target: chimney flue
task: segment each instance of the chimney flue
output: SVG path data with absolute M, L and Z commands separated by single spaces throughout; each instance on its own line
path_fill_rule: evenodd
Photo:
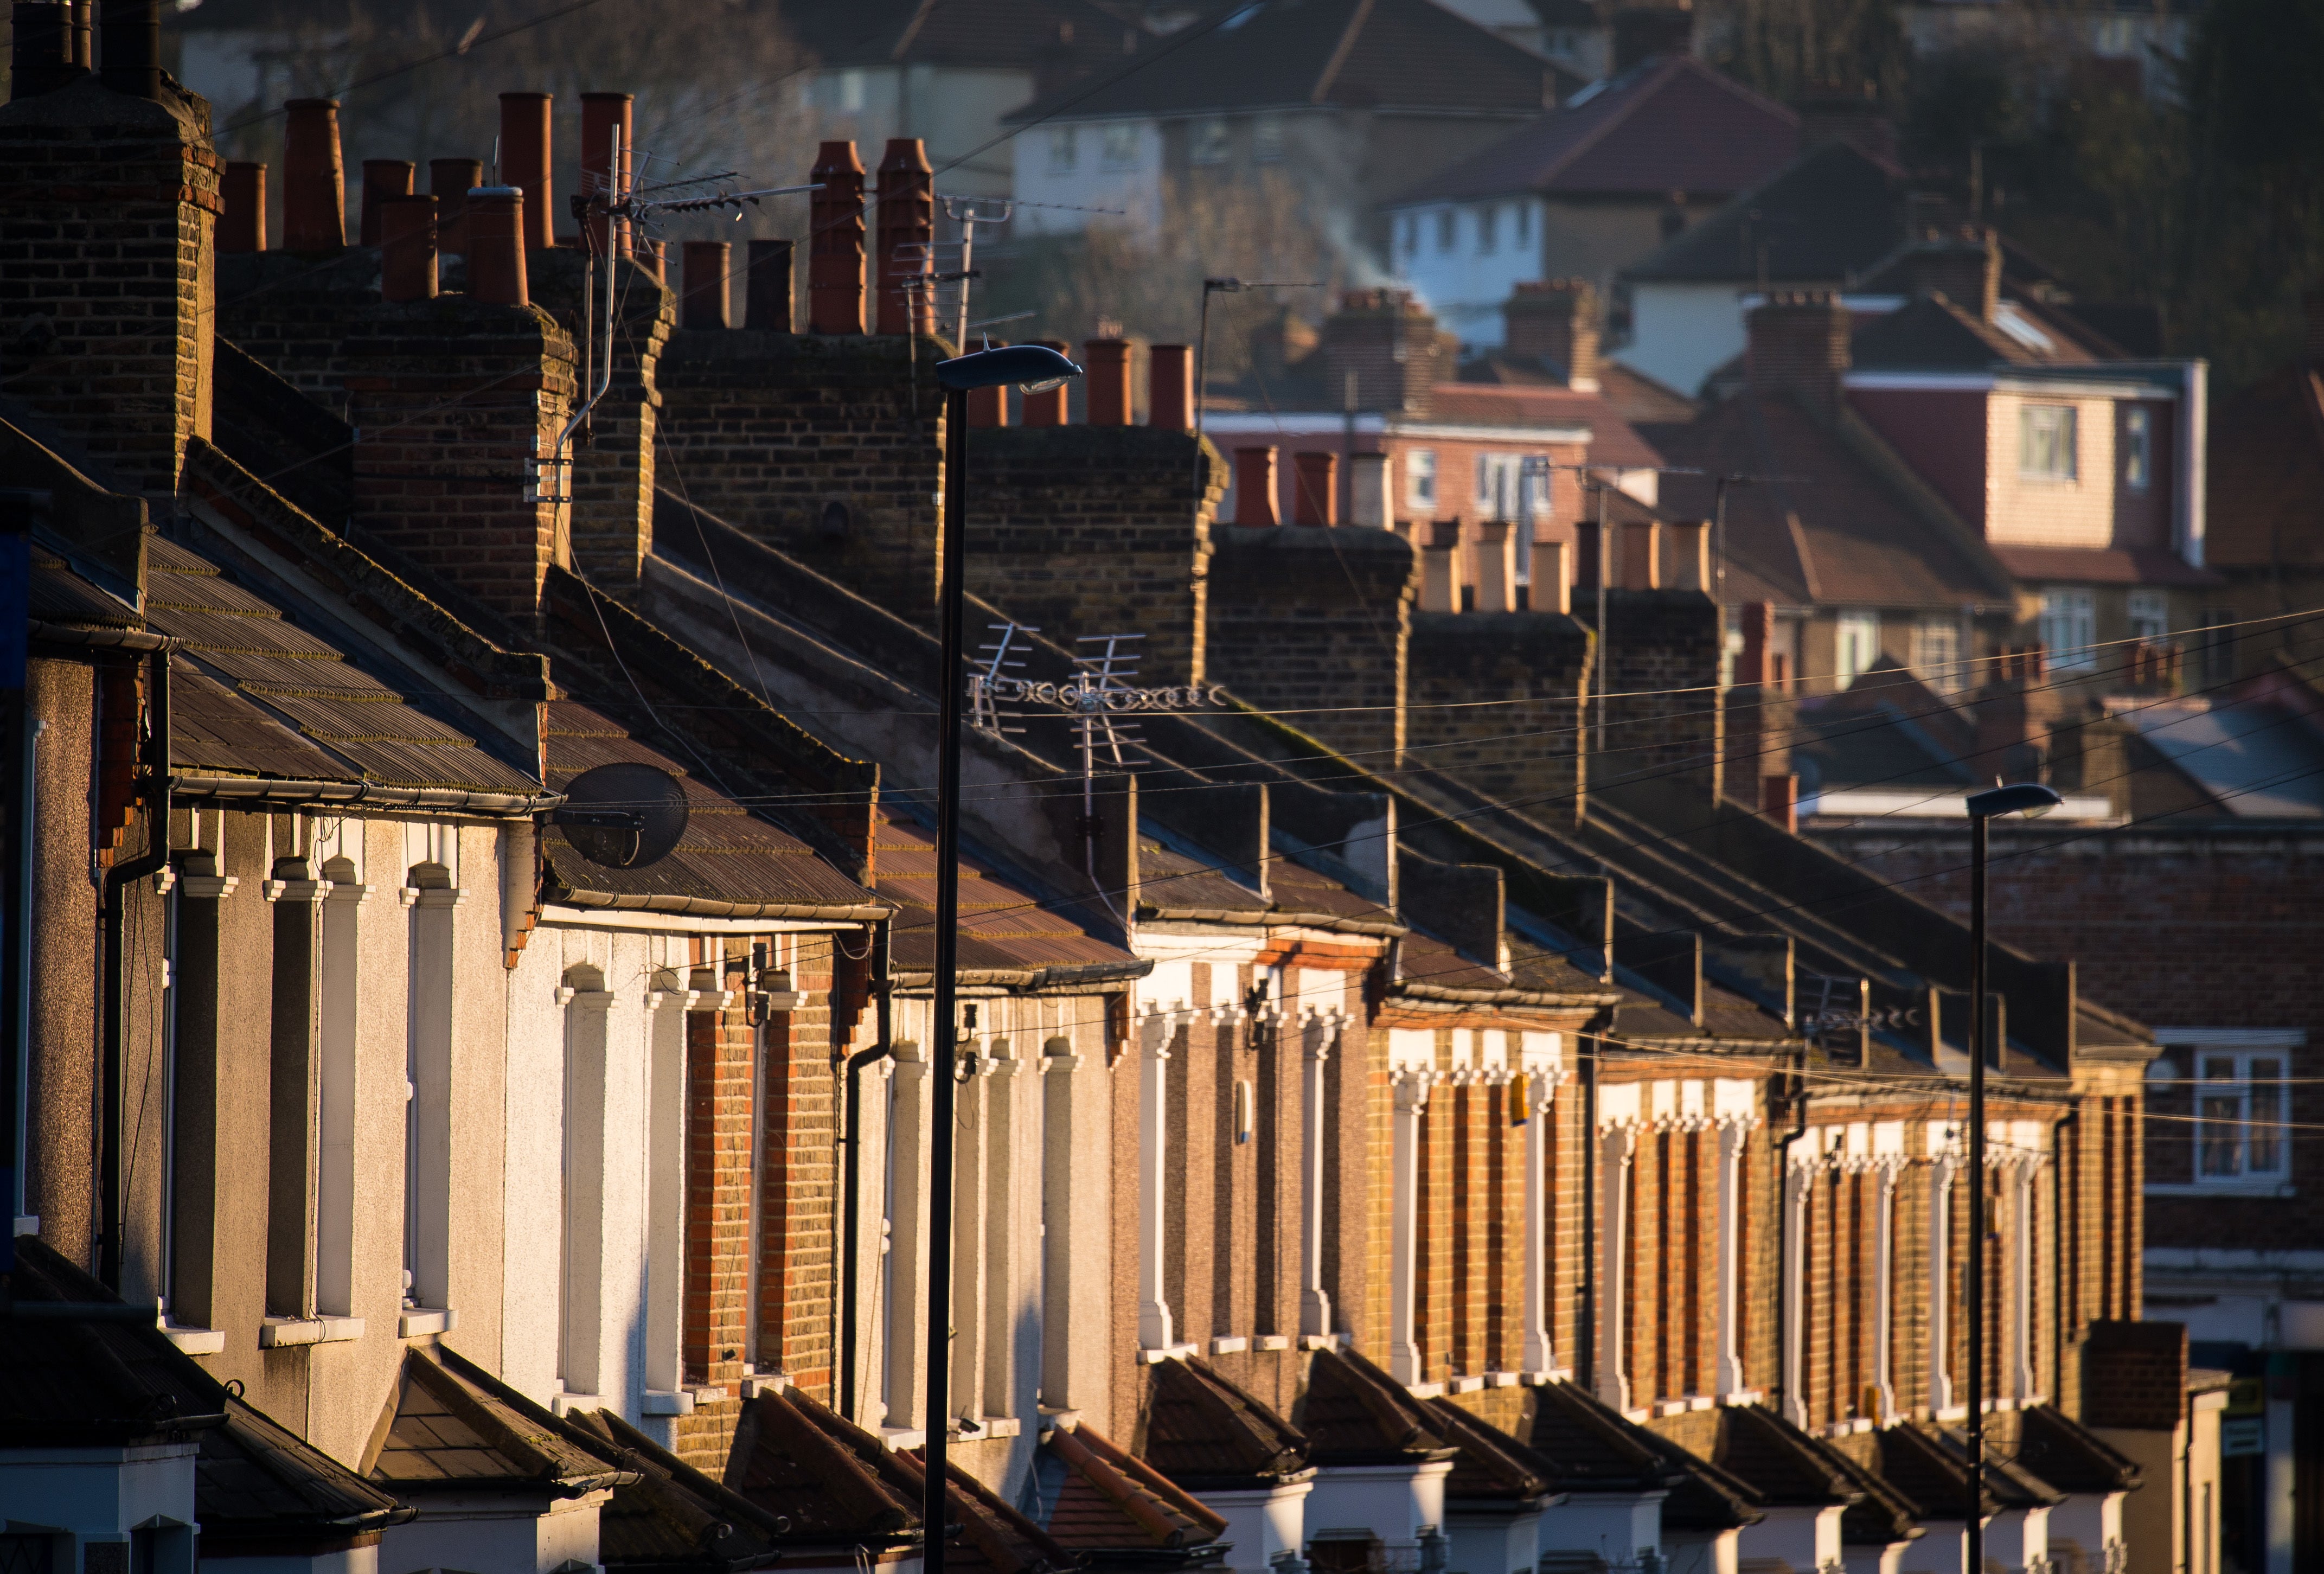
M 1130 346 L 1128 341 L 1115 336 L 1084 341 L 1086 423 L 1092 426 L 1127 426 L 1131 424 Z
M 481 303 L 523 306 L 529 303 L 524 223 L 525 195 L 518 187 L 478 187 L 466 194 L 467 291 L 471 299 Z
M 377 207 L 382 262 L 382 296 L 385 301 L 400 302 L 435 298 L 438 290 L 437 199 L 432 196 L 407 194 L 383 198 Z
M 414 166 L 410 161 L 389 160 L 365 160 L 362 165 L 363 177 L 358 244 L 372 248 L 382 244 L 382 233 L 378 209 L 386 199 L 411 196 L 413 189 Z
M 222 210 L 216 240 L 217 252 L 226 254 L 259 253 L 266 249 L 266 166 L 263 162 L 233 161 L 226 164 L 221 185 Z
M 326 253 L 342 251 L 346 246 L 344 173 L 337 115 L 339 104 L 332 99 L 307 98 L 287 101 L 284 152 L 285 249 L 298 253 Z
M 1277 449 L 1272 446 L 1237 447 L 1234 452 L 1235 503 L 1233 523 L 1238 526 L 1269 527 L 1279 524 L 1277 488 Z
M 1356 382 L 1353 409 L 1396 414 L 1425 414 L 1438 374 L 1439 346 L 1434 319 L 1406 290 L 1378 289 L 1348 291 L 1341 308 L 1323 325 L 1322 347 L 1325 389 L 1336 391 L 1345 388 L 1351 374 Z
M 534 92 L 501 93 L 501 140 L 499 181 L 523 193 L 524 244 L 527 250 L 549 250 L 554 247 L 554 218 L 551 176 L 553 99 L 549 94 Z
M 1992 231 L 1978 226 L 1964 226 L 1956 232 L 1928 231 L 1907 257 L 1911 285 L 1915 293 L 1941 293 L 1958 308 L 1990 324 L 1997 308 L 2001 265 L 2000 249 Z
M 809 332 L 820 335 L 859 335 L 864 331 L 864 225 L 862 216 L 864 172 L 852 140 L 822 142 L 810 179 L 821 186 L 810 201 L 812 233 L 809 268 Z
M 1300 451 L 1294 455 L 1295 523 L 1305 526 L 1326 527 L 1337 525 L 1337 455 L 1330 451 Z
M 468 191 L 482 185 L 483 169 L 481 161 L 464 158 L 430 160 L 430 192 L 437 199 L 438 242 L 440 252 L 465 255 L 467 250 L 467 233 L 465 216 Z
M 100 78 L 107 88 L 129 96 L 158 100 L 161 93 L 160 0 L 106 0 L 101 18 L 103 33 Z
M 890 138 L 878 174 L 878 278 L 877 331 L 882 335 L 927 334 L 933 328 L 933 295 L 925 280 L 932 269 L 929 251 L 934 236 L 933 175 L 921 139 Z
M 590 92 L 582 94 L 582 139 L 580 160 L 583 195 L 595 198 L 628 188 L 630 174 L 633 95 L 618 92 Z M 594 215 L 587 221 L 598 256 L 631 254 L 629 223 Z M 614 165 L 613 140 L 618 131 L 621 147 L 619 168 Z
M 1566 387 L 1582 391 L 1596 391 L 1600 341 L 1600 321 L 1596 290 L 1586 280 L 1561 279 L 1556 281 L 1519 282 L 1504 308 L 1505 350 L 1513 356 L 1534 356 L 1564 378 Z
M 74 60 L 72 13 L 63 0 L 15 0 L 13 9 L 11 66 L 12 98 L 22 99 L 50 92 L 66 85 L 81 72 Z
M 70 6 L 70 62 L 83 73 L 95 69 L 94 0 L 72 0 Z
M 1775 293 L 1750 313 L 1746 356 L 1748 382 L 1755 394 L 1789 392 L 1821 413 L 1836 410 L 1841 395 L 1841 382 L 1850 364 L 1849 316 L 1839 294 L 1829 290 Z
M 726 329 L 730 327 L 729 308 L 730 245 L 723 242 L 687 241 L 683 244 L 681 325 L 687 329 Z
M 748 243 L 748 269 L 745 286 L 746 326 L 753 330 L 788 334 L 795 332 L 795 244 L 789 239 L 753 239 Z
M 1193 347 L 1180 345 L 1156 345 L 1149 349 L 1148 381 L 1148 425 L 1157 429 L 1191 430 L 1194 425 Z

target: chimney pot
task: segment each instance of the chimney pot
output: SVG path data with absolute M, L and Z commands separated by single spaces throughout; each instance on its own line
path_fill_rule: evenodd
M 1028 428 L 1044 427 L 1061 427 L 1067 424 L 1069 410 L 1069 389 L 1066 384 L 1042 392 L 1020 395 L 1022 425 Z M 1068 346 L 1064 341 L 1045 340 L 1037 342 L 1062 355 L 1067 354 Z
M 1570 612 L 1572 582 L 1572 553 L 1568 542 L 1537 539 L 1534 544 L 1528 601 L 1529 611 L 1564 615 Z
M 1478 526 L 1474 553 L 1477 570 L 1475 608 L 1478 612 L 1507 612 L 1516 611 L 1515 551 L 1514 529 L 1508 520 L 1486 520 Z
M 643 239 L 636 242 L 638 261 L 648 270 L 658 284 L 667 285 L 666 260 L 664 243 L 658 239 Z
M 1392 460 L 1388 454 L 1359 452 L 1349 456 L 1349 524 L 1360 528 L 1386 529 L 1392 528 Z
M 1194 426 L 1193 347 L 1180 345 L 1156 345 L 1149 349 L 1148 381 L 1148 425 L 1156 428 L 1191 431 Z
M 16 0 L 13 7 L 11 60 L 12 99 L 24 99 L 62 87 L 82 73 L 75 59 L 73 15 L 70 7 L 60 0 Z
M 794 332 L 794 243 L 788 239 L 753 239 L 748 243 L 748 269 L 745 284 L 746 326 L 753 330 L 788 334 Z
M 266 166 L 263 162 L 233 161 L 226 165 L 222 182 L 222 213 L 217 233 L 217 250 L 226 254 L 258 253 L 266 250 Z
M 1567 387 L 1585 392 L 1598 390 L 1600 329 L 1599 306 L 1595 290 L 1586 280 L 1562 279 L 1554 281 L 1520 282 L 1503 308 L 1506 352 L 1514 356 L 1534 356 L 1563 374 Z
M 729 326 L 729 287 L 730 244 L 723 242 L 687 241 L 683 244 L 681 325 L 689 329 L 726 329 Z
M 100 79 L 108 89 L 133 97 L 158 100 L 161 95 L 160 0 L 106 0 L 100 21 L 103 32 Z
M 406 195 L 383 198 L 376 207 L 382 254 L 382 299 L 392 302 L 433 299 L 438 291 L 438 262 L 436 198 L 432 196 Z
M 1234 449 L 1235 507 L 1233 523 L 1238 526 L 1275 526 L 1280 523 L 1277 494 L 1277 448 L 1273 446 L 1251 446 Z
M 483 168 L 481 161 L 465 157 L 430 160 L 430 192 L 437 199 L 437 229 L 439 252 L 466 254 L 467 247 L 465 216 L 467 192 L 482 184 Z
M 1326 320 L 1321 335 L 1325 389 L 1344 390 L 1351 373 L 1355 377 L 1355 409 L 1425 415 L 1439 373 L 1440 345 L 1434 318 L 1406 290 L 1373 289 L 1347 291 L 1340 310 Z
M 931 272 L 930 249 L 935 233 L 932 170 L 920 138 L 890 138 L 878 175 L 878 330 L 881 335 L 927 334 L 934 330 L 933 290 L 917 281 Z
M 863 170 L 852 140 L 823 142 L 809 179 L 821 186 L 811 198 L 812 234 L 809 265 L 809 332 L 821 335 L 861 335 L 864 330 L 864 277 Z
M 1750 314 L 1746 357 L 1747 380 L 1754 393 L 1791 392 L 1821 414 L 1833 413 L 1841 399 L 1841 382 L 1850 364 L 1849 316 L 1838 293 L 1829 290 L 1776 292 Z
M 554 213 L 551 174 L 553 100 L 551 95 L 536 92 L 501 93 L 501 183 L 522 191 L 523 242 L 527 251 L 554 248 Z
M 1798 776 L 1789 773 L 1763 776 L 1761 782 L 1761 812 L 1764 816 L 1789 833 L 1797 833 L 1797 808 Z
M 1703 521 L 1669 522 L 1663 527 L 1659 567 L 1662 584 L 1670 589 L 1711 594 L 1714 587 L 1710 562 L 1710 527 Z
M 94 0 L 72 0 L 69 9 L 71 19 L 70 62 L 82 73 L 95 69 L 94 32 Z
M 582 94 L 581 184 L 583 195 L 593 198 L 627 189 L 630 178 L 633 95 L 622 92 L 589 92 Z M 629 223 L 593 214 L 588 220 L 588 233 L 596 255 L 632 255 Z M 618 131 L 620 142 L 619 166 L 615 165 L 613 140 Z
M 1421 554 L 1423 572 L 1419 611 L 1453 613 L 1461 611 L 1464 580 L 1459 522 L 1437 521 L 1424 529 Z
M 1766 686 L 1775 682 L 1771 660 L 1774 636 L 1774 610 L 1772 604 L 1765 602 L 1745 603 L 1740 609 L 1742 649 L 1738 656 L 1733 679 L 1737 686 Z
M 1294 455 L 1295 523 L 1305 526 L 1333 526 L 1337 524 L 1337 455 L 1330 451 L 1302 451 Z
M 326 253 L 342 251 L 346 245 L 344 176 L 336 99 L 308 98 L 287 101 L 284 151 L 285 248 L 298 253 Z
M 364 160 L 358 244 L 370 248 L 383 244 L 379 212 L 382 203 L 388 198 L 411 196 L 413 189 L 414 164 L 409 161 Z
M 1656 590 L 1662 588 L 1662 523 L 1649 520 L 1616 527 L 1621 558 L 1620 587 L 1629 590 Z
M 1086 422 L 1092 426 L 1127 426 L 1132 424 L 1130 344 L 1120 337 L 1104 337 L 1084 341 Z
M 468 231 L 467 291 L 472 299 L 484 303 L 524 306 L 529 302 L 524 222 L 525 196 L 519 188 L 479 187 L 467 193 L 466 216 Z
M 968 421 L 970 428 L 1002 428 L 1008 425 L 1008 391 L 1005 384 L 969 390 L 966 400 Z
M 1993 231 L 1973 226 L 1950 233 L 1932 231 L 1914 245 L 1907 260 L 1911 287 L 1916 293 L 1941 293 L 1960 308 L 1989 324 L 1996 318 L 2003 260 Z

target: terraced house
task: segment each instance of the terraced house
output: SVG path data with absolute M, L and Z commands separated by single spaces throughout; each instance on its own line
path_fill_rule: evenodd
M 264 247 L 249 168 L 217 166 L 207 117 L 124 22 L 94 72 L 21 23 L 0 212 L 12 313 L 53 330 L 6 339 L 0 431 L 32 560 L 31 1030 L 15 1042 L 28 1081 L 0 1454 L 10 1555 L 93 1573 L 266 1557 L 403 1571 L 917 1564 L 930 1533 L 991 1569 L 1775 1568 L 1953 1570 L 1971 1503 L 2003 1567 L 2172 1567 L 2201 1534 L 2216 1405 L 2174 1326 L 2138 1321 L 2138 1118 L 2151 1036 L 2076 991 L 2074 964 L 2001 948 L 1988 1173 L 1967 1174 L 1961 1130 L 1969 954 L 1962 928 L 1756 812 L 1756 769 L 1728 759 L 1775 695 L 1721 677 L 1722 611 L 1698 584 L 1481 611 L 1422 603 L 1423 555 L 1394 530 L 1219 523 L 1226 465 L 1167 397 L 1135 428 L 1119 346 L 1093 346 L 1094 426 L 981 427 L 970 454 L 972 597 L 1036 681 L 1072 682 L 1094 638 L 1142 635 L 1139 682 L 1203 694 L 1093 732 L 1034 700 L 973 732 L 964 756 L 962 1021 L 932 1022 L 936 568 L 945 432 L 895 248 L 835 225 L 820 240 L 805 333 L 773 289 L 725 327 L 726 255 L 696 252 L 674 290 L 615 223 L 558 244 L 525 202 L 534 153 L 503 159 L 510 186 L 378 202 L 377 244 L 347 244 L 330 106 L 296 107 L 284 172 L 291 246 Z M 926 161 L 907 143 L 881 157 L 873 234 L 927 233 Z M 928 1391 L 927 1244 L 952 1239 L 950 1385 Z M 1990 1466 L 1968 1478 L 1961 1376 L 1969 1339 L 1988 1349 Z M 956 1080 L 953 1213 L 928 1217 L 935 1078 Z M 952 1439 L 951 1529 L 921 1524 L 922 1449 L 936 1426 Z M 853 147 L 815 153 L 844 216 Z M 1987 1252 L 1987 1304 L 1961 1312 L 1960 1270 Z M 1983 1186 L 1995 1227 L 1969 1240 L 1964 1198 Z M 589 395 L 590 444 L 560 447 Z

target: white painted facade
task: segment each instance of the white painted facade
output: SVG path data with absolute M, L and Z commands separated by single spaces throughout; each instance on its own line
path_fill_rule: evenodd
M 1010 141 L 1011 195 L 1022 205 L 1014 215 L 1011 234 L 1023 236 L 1079 234 L 1096 226 L 1117 226 L 1147 241 L 1160 234 L 1165 219 L 1164 138 L 1161 122 L 1148 117 L 1094 120 L 1055 120 L 1025 130 Z
M 43 1536 L 49 1540 L 51 1569 L 71 1570 L 99 1566 L 98 1547 L 111 1547 L 115 1567 L 129 1574 L 194 1574 L 196 1563 L 195 1469 L 199 1446 L 198 1434 L 186 1441 L 125 1447 L 17 1449 L 0 1450 L 0 1521 L 11 1536 Z
M 1390 211 L 1390 261 L 1398 283 L 1410 287 L 1434 314 L 1440 326 L 1458 335 L 1464 349 L 1499 346 L 1504 340 L 1502 308 L 1518 284 L 1544 278 L 1543 239 L 1547 215 L 1544 203 L 1527 193 L 1477 201 L 1414 205 Z

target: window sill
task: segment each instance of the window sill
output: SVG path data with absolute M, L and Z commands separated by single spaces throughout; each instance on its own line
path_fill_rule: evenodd
M 568 1416 L 577 1410 L 597 1410 L 604 1408 L 605 1402 L 601 1395 L 560 1392 L 551 1397 L 550 1407 L 553 1413 L 561 1418 Z
M 365 1330 L 365 1321 L 361 1318 L 335 1316 L 313 1318 L 267 1317 L 261 1323 L 259 1340 L 261 1348 L 286 1348 L 361 1339 Z
M 644 1415 L 678 1417 L 691 1415 L 695 1408 L 695 1397 L 691 1391 L 683 1389 L 675 1391 L 645 1390 L 641 1399 L 641 1412 Z
M 457 1313 L 456 1309 L 435 1309 L 407 1307 L 401 1312 L 399 1321 L 399 1336 L 407 1339 L 447 1333 L 457 1327 Z
M 222 1355 L 225 1346 L 225 1335 L 223 1330 L 180 1325 L 168 1321 L 165 1315 L 159 1320 L 160 1330 L 180 1352 L 192 1356 Z
M 2186 1197 L 2289 1199 L 2297 1195 L 2297 1188 L 2291 1183 L 2221 1182 L 2218 1183 L 2147 1183 L 2144 1188 L 2144 1195 L 2151 1197 Z

